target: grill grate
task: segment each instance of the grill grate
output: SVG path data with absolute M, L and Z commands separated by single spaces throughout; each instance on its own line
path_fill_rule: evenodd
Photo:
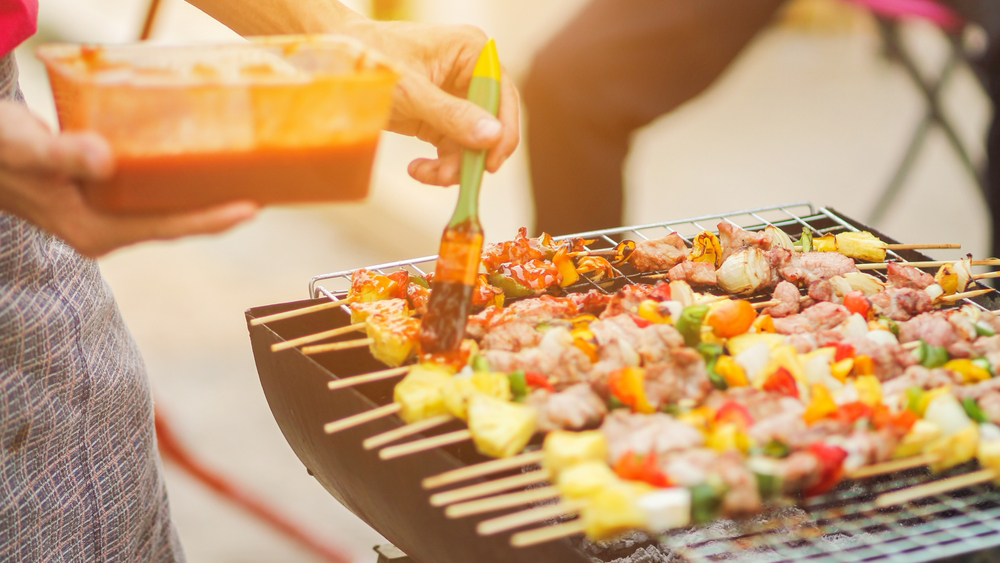
M 617 542 L 581 546 L 586 552 L 598 555 L 625 550 L 634 554 L 615 561 L 676 560 L 676 556 L 692 563 L 713 562 L 783 563 L 788 562 L 842 563 L 855 562 L 916 563 L 935 561 L 979 552 L 977 561 L 1000 561 L 1000 551 L 982 552 L 1000 547 L 1000 489 L 992 485 L 978 485 L 893 507 L 874 509 L 873 501 L 878 494 L 927 482 L 933 478 L 927 469 L 918 469 L 843 484 L 828 494 L 810 500 L 802 506 L 779 507 L 749 521 L 737 522 L 722 520 L 706 526 L 672 532 L 655 539 L 633 536 Z M 807 226 L 817 235 L 833 232 L 870 230 L 887 242 L 895 242 L 872 229 L 847 218 L 828 208 L 815 208 L 810 202 L 792 204 L 705 216 L 683 220 L 585 232 L 571 235 L 595 240 L 590 249 L 613 247 L 620 238 L 630 238 L 637 241 L 661 237 L 676 231 L 689 245 L 695 235 L 704 230 L 716 231 L 718 221 L 727 221 L 746 230 L 758 230 L 773 224 L 795 237 Z M 309 283 L 310 296 L 336 299 L 347 294 L 353 270 L 315 276 Z M 384 274 L 402 268 L 419 275 L 434 271 L 435 255 L 373 266 L 367 269 Z M 627 271 L 615 271 L 621 278 L 612 286 L 585 280 L 568 289 L 614 291 L 623 284 L 644 280 L 645 275 Z M 928 258 L 916 251 L 887 252 L 887 259 L 923 260 Z M 972 470 L 972 465 L 963 466 L 942 475 L 949 476 Z M 985 309 L 980 303 L 965 301 Z

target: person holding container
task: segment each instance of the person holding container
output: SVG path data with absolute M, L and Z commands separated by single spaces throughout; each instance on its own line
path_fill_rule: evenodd
M 237 201 L 211 208 L 166 215 L 114 215 L 91 208 L 80 191 L 81 183 L 105 180 L 115 173 L 115 161 L 108 143 L 95 133 L 54 133 L 26 109 L 18 87 L 13 48 L 34 32 L 38 0 L 0 0 L 0 560 L 4 561 L 169 562 L 185 560 L 172 525 L 155 442 L 152 402 L 145 367 L 93 258 L 136 242 L 223 231 L 255 215 L 257 204 Z M 487 149 L 487 170 L 496 171 L 518 145 L 518 95 L 509 78 L 504 77 L 498 119 L 464 99 L 477 57 L 487 37 L 474 27 L 369 20 L 332 0 L 264 0 L 250 3 L 231 0 L 192 0 L 192 4 L 244 36 L 281 34 L 336 33 L 354 37 L 384 55 L 399 76 L 388 130 L 420 138 L 436 147 L 438 156 L 409 163 L 409 175 L 424 183 L 444 186 L 457 183 L 462 148 Z

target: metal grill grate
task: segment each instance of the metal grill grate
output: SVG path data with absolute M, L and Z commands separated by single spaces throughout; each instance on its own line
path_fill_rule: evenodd
M 976 561 L 1000 561 L 1000 551 L 982 552 L 1000 547 L 1000 489 L 992 485 L 978 485 L 890 508 L 874 509 L 873 501 L 878 494 L 927 482 L 933 478 L 925 468 L 843 484 L 829 494 L 809 500 L 805 505 L 776 508 L 748 522 L 719 521 L 707 526 L 673 532 L 654 540 L 635 538 L 600 546 L 587 545 L 583 548 L 604 560 L 609 552 L 634 551 L 636 545 L 645 547 L 647 552 L 615 561 L 673 560 L 674 555 L 692 563 L 709 562 L 781 563 L 799 561 L 822 563 L 874 562 L 897 563 L 922 563 L 980 552 Z M 690 244 L 694 236 L 703 230 L 715 231 L 718 221 L 726 221 L 748 230 L 758 230 L 772 224 L 795 236 L 806 226 L 818 235 L 849 230 L 870 230 L 889 243 L 891 239 L 828 208 L 816 208 L 807 202 L 704 216 L 691 219 L 578 233 L 571 235 L 595 240 L 590 249 L 613 247 L 619 239 L 647 240 L 675 232 Z M 334 299 L 347 295 L 353 270 L 315 276 L 309 283 L 310 296 Z M 378 265 L 367 268 L 385 274 L 400 268 L 422 275 L 434 271 L 435 255 Z M 928 259 L 915 251 L 888 252 L 888 258 L 906 261 Z M 620 271 L 620 284 L 642 280 L 645 275 Z M 569 289 L 587 290 L 594 287 L 607 291 L 613 290 L 586 280 Z M 971 470 L 969 465 L 953 469 L 945 477 Z M 661 557 L 649 556 L 649 550 L 656 550 Z

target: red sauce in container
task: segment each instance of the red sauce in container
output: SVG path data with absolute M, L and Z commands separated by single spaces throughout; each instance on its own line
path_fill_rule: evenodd
M 187 210 L 239 199 L 248 199 L 262 204 L 357 200 L 364 198 L 367 193 L 377 140 L 373 139 L 357 144 L 302 148 L 296 147 L 265 148 L 252 150 L 135 157 L 121 156 L 116 159 L 116 173 L 110 181 L 84 185 L 85 196 L 93 207 L 108 211 L 129 212 L 165 212 Z

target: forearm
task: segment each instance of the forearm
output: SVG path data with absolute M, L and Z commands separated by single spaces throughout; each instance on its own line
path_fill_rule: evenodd
M 188 2 L 243 36 L 263 35 L 315 33 L 346 33 L 352 25 L 368 21 L 364 17 L 335 0 L 255 0 L 248 2 L 241 0 L 188 0 Z

